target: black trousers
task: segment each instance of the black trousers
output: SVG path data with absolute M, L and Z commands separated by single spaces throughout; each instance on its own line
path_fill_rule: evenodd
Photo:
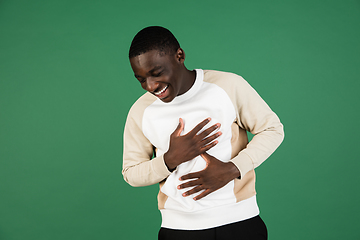
M 265 223 L 262 220 L 259 215 L 255 217 L 242 221 L 213 228 L 201 230 L 178 230 L 163 228 L 160 229 L 158 236 L 158 240 L 267 240 L 267 231 Z

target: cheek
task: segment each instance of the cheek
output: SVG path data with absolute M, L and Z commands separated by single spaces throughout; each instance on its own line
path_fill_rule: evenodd
M 162 82 L 171 83 L 171 77 L 168 75 L 163 75 L 159 77 L 158 80 Z
M 178 89 L 178 85 L 174 78 L 175 77 L 167 76 L 168 77 L 164 78 L 164 82 L 168 83 L 170 88 L 173 93 L 177 91 L 176 89 Z

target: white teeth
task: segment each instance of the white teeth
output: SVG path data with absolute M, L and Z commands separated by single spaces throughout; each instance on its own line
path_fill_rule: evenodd
M 159 95 L 163 93 L 164 91 L 165 93 L 165 91 L 168 87 L 168 85 L 166 86 L 161 90 L 157 92 L 153 93 L 156 95 Z

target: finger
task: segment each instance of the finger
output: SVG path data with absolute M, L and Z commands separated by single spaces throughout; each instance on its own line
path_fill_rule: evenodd
M 200 174 L 202 171 L 198 172 L 196 172 L 187 174 L 179 178 L 180 181 L 183 181 L 189 179 L 200 178 Z
M 197 180 L 193 180 L 182 184 L 177 187 L 179 189 L 183 189 L 195 186 L 200 185 L 201 182 L 198 178 Z
M 198 135 L 201 139 L 205 138 L 206 137 L 211 133 L 220 127 L 221 125 L 222 124 L 219 123 L 215 124 L 212 126 L 206 129 Z
M 194 127 L 189 133 L 189 135 L 196 135 L 205 125 L 211 121 L 211 118 L 208 118 L 204 120 Z
M 179 123 L 177 127 L 173 133 L 175 136 L 180 136 L 180 135 L 184 128 L 184 123 L 182 118 L 179 118 Z
M 210 149 L 218 144 L 218 141 L 216 140 L 210 143 L 211 144 L 206 145 L 200 149 L 201 154 L 202 154 L 207 151 L 210 150 Z
M 222 131 L 221 133 L 220 131 L 202 140 L 201 143 L 204 145 L 206 145 L 211 142 L 217 138 L 222 135 Z
M 206 161 L 206 165 L 208 166 L 211 160 L 211 158 L 215 158 L 214 157 L 210 155 L 206 152 L 205 151 L 202 155 L 201 153 L 201 157 Z
M 181 195 L 185 197 L 193 194 L 194 194 L 204 189 L 202 186 L 203 185 L 199 185 L 186 192 Z
M 193 198 L 193 199 L 197 201 L 198 200 L 199 200 L 204 197 L 211 193 L 212 191 L 209 189 L 207 189 L 200 194 Z
M 204 160 L 208 160 L 209 161 L 211 156 L 212 157 L 214 157 L 210 155 L 206 152 L 205 151 L 202 155 L 201 153 L 201 156 Z

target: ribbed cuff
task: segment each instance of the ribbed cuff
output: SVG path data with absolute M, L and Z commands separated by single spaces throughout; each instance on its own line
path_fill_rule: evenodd
M 240 179 L 248 172 L 254 169 L 254 165 L 249 155 L 244 152 L 240 152 L 237 156 L 230 160 L 230 162 L 234 163 L 237 168 L 239 169 L 240 173 L 241 174 Z
M 159 176 L 164 178 L 168 177 L 171 173 L 168 169 L 164 161 L 163 155 L 160 156 L 155 158 L 154 158 L 150 161 L 152 161 L 152 165 L 153 169 L 156 173 Z

